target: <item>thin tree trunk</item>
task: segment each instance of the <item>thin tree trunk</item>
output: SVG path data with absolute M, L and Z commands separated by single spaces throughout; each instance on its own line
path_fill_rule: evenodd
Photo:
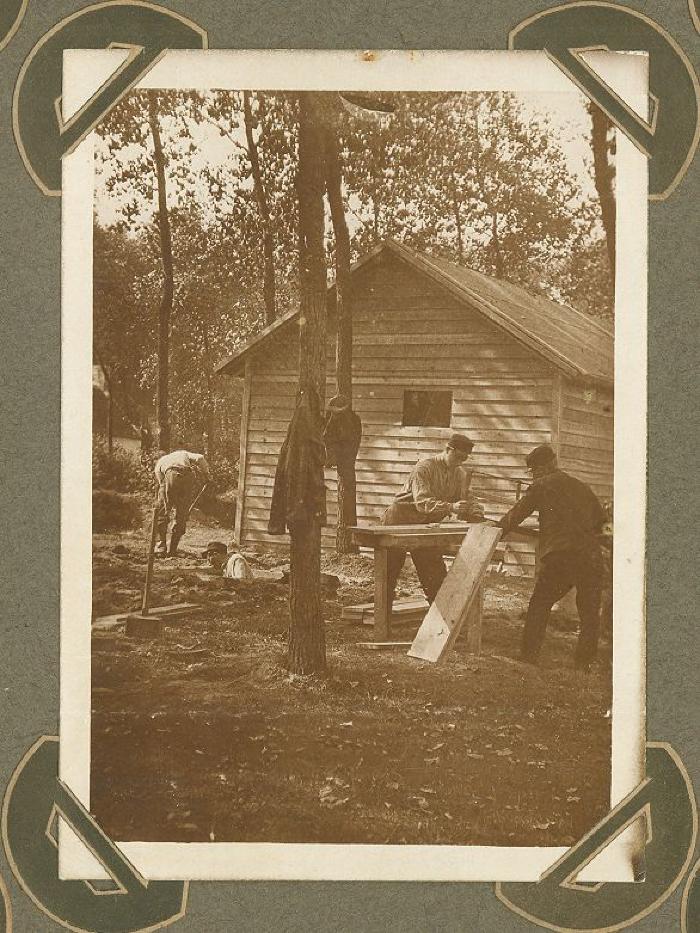
M 113 451 L 113 399 L 111 391 L 108 391 L 107 422 L 107 431 L 108 451 L 110 455 Z
M 611 273 L 614 279 L 615 271 L 615 247 L 616 225 L 615 199 L 613 189 L 614 170 L 608 159 L 608 134 L 610 126 L 609 118 L 598 106 L 591 102 L 588 109 L 591 115 L 592 125 L 592 133 L 591 137 L 594 166 L 594 180 L 601 207 L 601 218 L 606 238 L 607 251 Z
M 505 278 L 505 270 L 498 232 L 498 211 L 487 194 L 485 181 L 482 170 L 480 136 L 478 113 L 475 113 L 475 158 L 474 163 L 476 176 L 482 198 L 492 218 L 491 229 L 491 244 L 494 260 L 495 274 L 497 278 Z
M 326 187 L 333 225 L 335 244 L 337 333 L 336 338 L 336 382 L 337 392 L 346 396 L 352 405 L 352 390 L 353 325 L 350 292 L 350 238 L 345 214 L 342 190 L 342 169 L 339 143 L 336 128 L 329 126 L 325 129 Z M 340 554 L 357 552 L 357 548 L 352 542 L 348 527 L 356 524 L 356 483 L 354 463 L 337 465 L 337 498 L 338 514 L 336 534 L 336 551 Z
M 460 261 L 463 259 L 463 241 L 462 220 L 458 203 L 454 200 L 454 213 L 457 238 L 458 254 Z
M 503 259 L 498 232 L 498 213 L 494 209 L 492 217 L 492 238 L 491 242 L 494 255 L 495 274 L 497 278 L 505 278 L 505 272 Z
M 107 402 L 106 423 L 106 428 L 108 451 L 111 455 L 113 448 L 113 402 L 112 381 L 107 369 L 101 360 L 100 356 L 96 346 L 94 347 L 95 357 L 103 374 L 106 386 L 108 403 Z
M 320 432 L 320 409 L 325 397 L 326 295 L 326 268 L 324 248 L 324 211 L 323 198 L 325 183 L 321 107 L 316 94 L 305 92 L 300 93 L 298 186 L 300 242 L 300 300 L 299 389 L 320 403 L 311 405 Z M 325 641 L 320 574 L 321 528 L 318 518 L 310 517 L 308 521 L 294 524 L 290 530 L 290 621 L 288 643 L 288 667 L 291 672 L 299 674 L 322 672 L 326 667 Z
M 174 294 L 174 280 L 171 231 L 167 206 L 167 198 L 165 172 L 165 160 L 158 122 L 156 93 L 148 92 L 149 122 L 153 138 L 158 200 L 158 225 L 164 282 L 159 314 L 158 335 L 158 369 L 157 404 L 158 444 L 162 450 L 170 450 L 169 387 L 169 349 L 170 323 Z
M 253 122 L 250 98 L 250 91 L 243 91 L 243 98 L 245 131 L 248 151 L 250 159 L 255 193 L 263 234 L 263 254 L 264 258 L 263 287 L 263 293 L 266 312 L 265 317 L 267 326 L 276 320 L 276 296 L 274 258 L 274 238 L 270 218 L 270 211 L 261 171 L 258 148 L 253 135 Z

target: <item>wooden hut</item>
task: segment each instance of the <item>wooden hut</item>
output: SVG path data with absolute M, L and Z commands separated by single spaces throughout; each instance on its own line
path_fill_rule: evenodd
M 603 501 L 613 497 L 613 335 L 592 318 L 510 284 L 388 240 L 357 263 L 352 271 L 353 346 L 353 406 L 363 421 L 363 438 L 357 462 L 358 521 L 376 522 L 418 459 L 439 452 L 451 431 L 464 432 L 477 442 L 468 464 L 473 471 L 472 489 L 481 499 L 489 515 L 500 515 L 515 502 L 525 474 L 524 457 L 535 444 L 550 443 L 558 453 L 561 466 L 590 484 Z M 294 407 L 298 376 L 297 311 L 277 320 L 220 366 L 218 372 L 244 378 L 236 536 L 241 543 L 279 546 L 288 540 L 265 534 L 277 459 Z M 529 540 L 509 542 L 504 569 L 530 574 L 534 567 L 534 550 Z M 323 546 L 333 546 L 336 514 L 335 471 L 327 471 L 329 525 L 324 529 Z M 329 288 L 328 394 L 333 394 L 334 344 L 334 287 Z

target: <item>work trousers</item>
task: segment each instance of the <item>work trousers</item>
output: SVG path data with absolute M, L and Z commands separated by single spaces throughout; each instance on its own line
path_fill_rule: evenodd
M 596 658 L 598 640 L 603 567 L 600 553 L 597 549 L 556 551 L 546 555 L 541 561 L 528 609 L 522 640 L 522 655 L 525 660 L 535 661 L 539 654 L 545 635 L 552 607 L 572 589 L 576 588 L 576 601 L 580 622 L 580 628 L 575 657 L 576 666 L 584 667 Z
M 429 603 L 433 602 L 447 573 L 441 550 L 433 548 L 415 548 L 409 551 L 393 548 L 388 550 L 388 566 L 387 570 L 390 611 L 393 604 L 397 582 L 405 562 L 407 553 L 409 553 L 414 564 L 422 589 Z M 409 504 L 397 503 L 388 508 L 382 518 L 382 524 L 391 525 L 425 523 L 425 517 Z
M 159 486 L 156 502 L 156 525 L 159 544 L 165 545 L 170 513 L 174 511 L 174 521 L 171 537 L 171 549 L 175 549 L 185 531 L 190 508 L 194 495 L 195 479 L 192 471 L 178 471 L 171 469 L 166 471 L 163 482 Z

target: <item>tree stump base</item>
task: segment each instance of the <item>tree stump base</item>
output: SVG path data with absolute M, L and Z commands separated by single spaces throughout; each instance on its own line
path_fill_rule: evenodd
M 130 614 L 125 621 L 125 634 L 130 637 L 141 638 L 157 638 L 161 636 L 163 631 L 164 623 L 161 617 L 149 614 Z

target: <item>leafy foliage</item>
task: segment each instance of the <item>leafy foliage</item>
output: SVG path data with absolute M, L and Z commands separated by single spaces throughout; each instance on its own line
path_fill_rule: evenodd
M 106 440 L 100 438 L 93 438 L 93 484 L 95 488 L 103 490 L 111 490 L 123 493 L 147 492 L 153 488 L 153 479 L 143 467 L 139 458 L 118 445 L 114 446 L 110 453 Z
M 587 180 L 572 171 L 553 124 L 511 93 L 384 94 L 382 115 L 341 103 L 338 95 L 323 95 L 338 140 L 343 197 L 353 260 L 387 236 L 517 283 L 610 322 L 612 314 L 612 281 L 590 155 Z M 215 366 L 265 324 L 269 292 L 269 245 L 271 232 L 275 307 L 278 315 L 298 306 L 298 98 L 295 94 L 250 92 L 247 127 L 243 93 L 216 90 L 204 92 L 157 91 L 158 120 L 167 167 L 167 208 L 172 235 L 174 294 L 170 323 L 169 388 L 173 445 L 200 449 L 214 460 L 237 450 L 240 388 L 215 375 Z M 94 349 L 119 412 L 136 430 L 152 425 L 158 374 L 157 327 L 163 280 L 158 231 L 158 199 L 146 95 L 140 91 L 126 97 L 98 127 L 94 286 Z M 327 262 L 335 255 L 333 227 L 326 211 Z M 256 190 L 255 157 L 261 184 Z

